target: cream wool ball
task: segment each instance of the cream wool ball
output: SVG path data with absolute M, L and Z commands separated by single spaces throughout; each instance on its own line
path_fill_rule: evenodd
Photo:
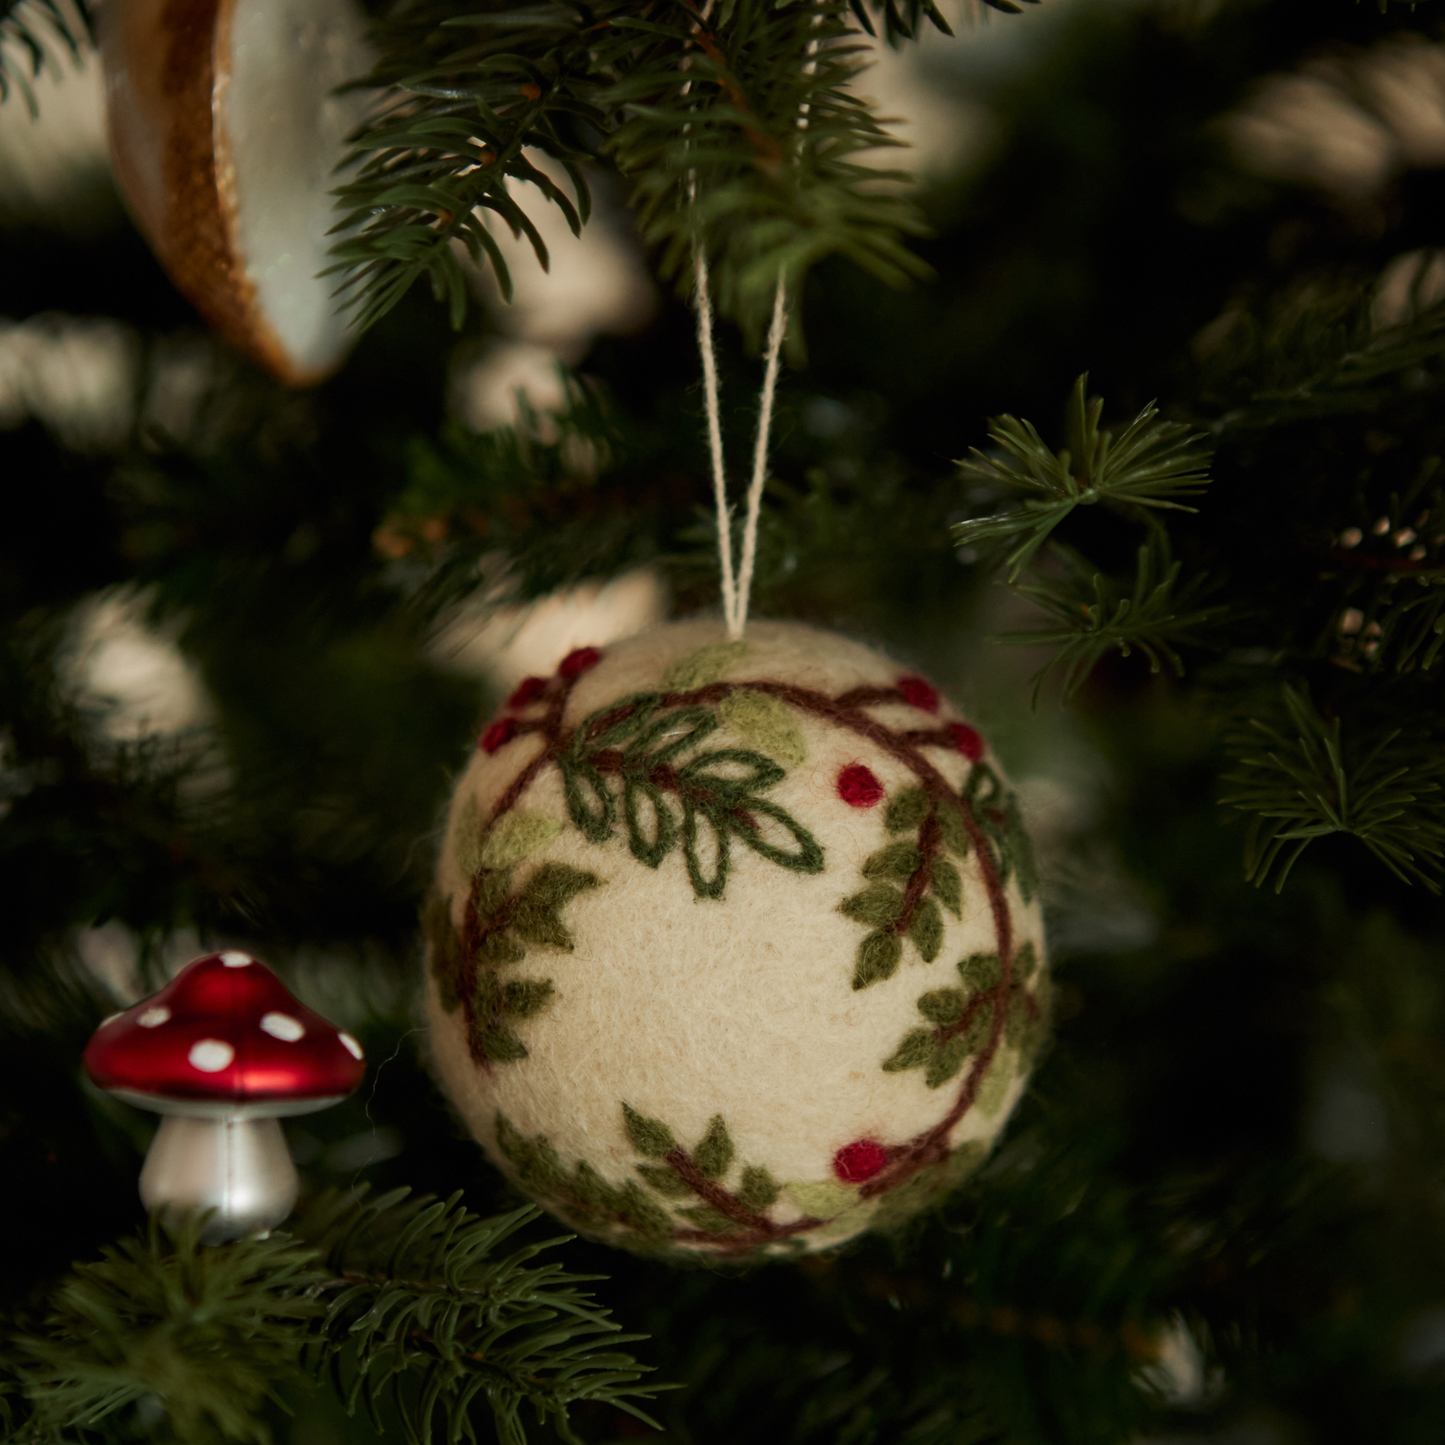
M 980 1164 L 1019 1096 L 1046 1028 L 1047 992 L 1041 913 L 1029 847 L 1015 800 L 981 738 L 919 677 L 855 641 L 796 624 L 754 622 L 741 642 L 707 620 L 666 625 L 606 648 L 574 651 L 551 679 L 527 679 L 484 734 L 452 800 L 428 923 L 428 1009 L 434 1066 L 461 1113 L 498 1165 L 533 1197 L 584 1233 L 638 1251 L 742 1258 L 816 1251 L 922 1208 Z

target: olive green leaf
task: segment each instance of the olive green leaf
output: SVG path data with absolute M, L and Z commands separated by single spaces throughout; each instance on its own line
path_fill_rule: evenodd
M 890 798 L 885 814 L 885 826 L 888 832 L 895 833 L 918 828 L 928 815 L 931 806 L 922 788 L 909 788 Z
M 936 1089 L 956 1076 L 970 1053 L 969 1041 L 964 1035 L 950 1039 L 936 1046 L 932 1051 L 925 1074 L 925 1082 L 928 1088 Z
M 562 831 L 561 822 L 540 813 L 513 811 L 502 815 L 487 834 L 480 848 L 480 865 L 489 868 L 507 867 L 521 861 L 541 849 Z
M 945 845 L 956 856 L 965 857 L 969 850 L 970 841 L 966 826 L 961 815 L 955 806 L 945 806 L 939 810 L 938 818 Z
M 961 877 L 958 869 L 946 859 L 936 856 L 930 861 L 930 879 L 933 896 L 956 917 L 961 917 L 962 893 Z
M 754 1213 L 761 1213 L 771 1207 L 777 1200 L 780 1190 L 779 1186 L 767 1169 L 761 1166 L 745 1166 L 737 1192 L 738 1201 L 745 1208 Z
M 471 879 L 483 867 L 484 831 L 480 809 L 476 799 L 471 797 L 460 807 L 453 834 L 453 850 L 458 866 L 464 877 Z
M 652 1157 L 662 1157 L 678 1145 L 672 1132 L 664 1122 L 643 1115 L 624 1102 L 622 1106 L 625 1126 L 629 1139 L 637 1153 Z
M 790 1199 L 807 1214 L 822 1219 L 832 1219 L 857 1205 L 859 1197 L 856 1189 L 834 1181 L 790 1181 L 785 1186 L 785 1191 Z
M 788 766 L 800 766 L 807 758 L 807 743 L 791 709 L 779 699 L 757 691 L 740 689 L 724 699 L 719 708 L 722 719 L 730 729 L 767 755 Z
M 678 1210 L 680 1216 L 687 1219 L 697 1228 L 713 1233 L 728 1233 L 737 1228 L 736 1223 L 711 1205 L 702 1204 Z
M 936 903 L 929 897 L 919 900 L 909 926 L 909 935 L 925 962 L 932 962 L 937 956 L 941 948 L 943 939 L 943 924 L 942 915 Z
M 689 1196 L 692 1192 L 690 1186 L 672 1170 L 666 1167 L 653 1165 L 636 1165 L 636 1170 L 648 1185 L 659 1193 L 672 1198 Z
M 747 654 L 749 647 L 745 641 L 732 641 L 709 644 L 673 662 L 664 672 L 661 681 L 667 691 L 689 691 L 706 686 L 720 679 Z
M 722 1116 L 716 1114 L 710 1121 L 707 1132 L 692 1154 L 693 1163 L 707 1179 L 717 1179 L 724 1175 L 731 1166 L 734 1156 L 734 1146 Z
M 874 878 L 889 877 L 908 879 L 920 865 L 921 851 L 913 844 L 902 840 L 891 844 L 870 856 L 863 866 L 864 877 Z
M 920 1013 L 930 1022 L 941 1027 L 947 1027 L 955 1023 L 963 1016 L 966 1006 L 966 997 L 959 989 L 944 989 L 929 992 L 919 998 L 916 1005 Z
M 996 987 L 1002 979 L 1001 963 L 997 953 L 979 952 L 971 955 L 957 963 L 958 971 L 966 988 L 971 992 L 985 991 Z
M 579 893 L 600 885 L 601 881 L 595 874 L 558 863 L 544 863 L 528 880 L 518 901 L 511 925 L 519 937 L 527 942 L 571 951 L 574 946 L 572 935 L 560 919 L 560 909 Z
M 904 912 L 905 900 L 903 892 L 895 886 L 876 882 L 863 892 L 846 899 L 839 907 L 839 911 L 852 920 L 871 927 L 886 927 L 896 922 Z
M 895 1051 L 882 1065 L 883 1071 L 898 1072 L 922 1066 L 928 1062 L 934 1052 L 935 1034 L 931 1029 L 915 1029 L 906 1035 Z
M 852 986 L 855 991 L 892 977 L 901 961 L 902 943 L 895 933 L 879 930 L 867 935 L 859 944 Z

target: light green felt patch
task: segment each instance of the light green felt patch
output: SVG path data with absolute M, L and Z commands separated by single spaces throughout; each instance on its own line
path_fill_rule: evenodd
M 834 1219 L 858 1205 L 859 1201 L 857 1189 L 832 1181 L 809 1182 L 805 1181 L 793 1181 L 784 1185 L 784 1191 L 791 1200 L 807 1214 L 826 1220 Z
M 543 814 L 513 811 L 498 819 L 480 846 L 480 865 L 489 868 L 508 867 L 530 856 L 561 833 L 562 823 Z
M 476 799 L 472 799 L 465 804 L 457 823 L 454 844 L 455 856 L 464 876 L 471 879 L 482 868 L 484 843 L 482 819 Z
M 998 1112 L 1010 1087 L 1017 1076 L 1019 1069 L 1019 1057 L 1016 1051 L 1008 1049 L 1000 1049 L 976 1096 L 975 1106 L 985 1118 L 992 1117 Z
M 672 663 L 663 674 L 662 684 L 668 691 L 687 691 L 706 686 L 719 680 L 747 654 L 748 644 L 740 640 L 707 645 Z
M 725 723 L 735 732 L 769 756 L 788 766 L 798 766 L 806 760 L 807 744 L 790 708 L 780 700 L 763 693 L 743 689 L 732 694 L 721 703 L 719 711 Z

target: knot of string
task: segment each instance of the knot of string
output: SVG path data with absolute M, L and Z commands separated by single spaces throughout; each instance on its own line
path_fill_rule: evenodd
M 745 631 L 755 566 L 762 496 L 766 484 L 770 436 L 782 345 L 787 331 L 788 309 L 784 268 L 779 268 L 767 341 L 750 479 L 747 491 L 740 561 L 735 574 L 732 538 L 732 510 L 729 504 L 721 423 L 712 302 L 706 251 L 699 236 L 693 244 L 697 336 L 703 374 L 705 407 L 717 529 L 722 604 L 727 636 L 736 641 Z M 818 41 L 815 37 L 808 42 L 806 74 L 815 70 Z M 809 106 L 804 101 L 796 124 L 800 132 L 807 128 Z M 696 177 L 688 174 L 689 201 L 696 204 Z M 704 23 L 712 8 L 710 0 L 698 24 Z M 810 22 L 816 28 L 823 16 L 817 11 Z

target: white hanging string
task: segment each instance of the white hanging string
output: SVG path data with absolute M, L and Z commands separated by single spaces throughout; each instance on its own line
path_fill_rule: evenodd
M 747 494 L 740 566 L 734 579 L 731 530 L 732 512 L 728 504 L 709 278 L 705 252 L 699 240 L 693 248 L 699 348 L 704 376 L 704 392 L 715 503 L 724 619 L 729 639 L 739 640 L 745 632 L 755 565 L 761 501 L 766 482 L 769 444 L 782 345 L 786 334 L 788 313 L 784 270 L 779 270 L 767 343 L 751 476 Z M 811 73 L 816 64 L 817 39 L 809 41 L 807 71 Z M 803 102 L 797 124 L 800 131 L 807 128 L 809 105 Z M 689 199 L 696 202 L 695 176 L 689 175 Z M 822 21 L 821 11 L 812 17 L 815 29 Z M 710 0 L 703 16 L 712 8 Z

